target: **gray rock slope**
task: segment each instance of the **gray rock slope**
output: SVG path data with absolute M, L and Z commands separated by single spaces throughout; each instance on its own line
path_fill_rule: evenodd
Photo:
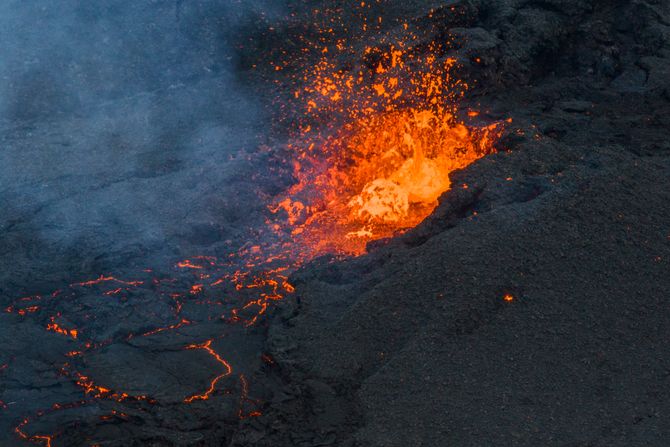
M 454 175 L 454 183 L 470 186 L 445 193 L 434 215 L 407 235 L 373 248 L 368 256 L 346 262 L 319 261 L 296 274 L 297 300 L 285 303 L 270 330 L 269 344 L 280 365 L 275 380 L 284 386 L 263 418 L 241 431 L 239 445 L 458 446 L 664 446 L 670 442 L 668 363 L 670 260 L 670 148 L 668 141 L 670 98 L 670 6 L 662 1 L 597 2 L 555 1 L 455 1 L 469 19 L 450 22 L 450 4 L 424 20 L 440 20 L 440 29 L 461 36 L 463 44 L 453 52 L 464 62 L 467 79 L 480 79 L 471 104 L 489 112 L 491 118 L 513 117 L 514 129 L 502 143 L 503 150 Z

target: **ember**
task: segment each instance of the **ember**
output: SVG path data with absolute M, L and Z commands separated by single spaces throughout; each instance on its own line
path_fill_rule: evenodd
M 364 54 L 379 60 L 371 69 L 346 72 L 338 68 L 328 57 L 332 52 L 326 51 L 313 79 L 306 75 L 307 86 L 295 93 L 295 98 L 304 98 L 307 118 L 300 135 L 289 145 L 294 156 L 293 169 L 297 183 L 269 209 L 285 216 L 289 231 L 307 257 L 327 253 L 358 255 L 365 253 L 366 242 L 392 236 L 417 225 L 434 210 L 440 195 L 451 188 L 449 174 L 492 152 L 502 130 L 501 123 L 470 127 L 458 119 L 458 102 L 469 86 L 453 76 L 455 59 L 438 60 L 439 46 L 433 43 L 426 54 L 418 53 L 405 42 L 413 40 L 411 34 L 405 41 L 395 42 L 385 53 L 368 47 Z M 323 116 L 343 116 L 338 122 L 314 129 Z M 339 41 L 334 51 L 350 51 Z M 473 119 L 478 112 L 470 110 L 466 115 Z

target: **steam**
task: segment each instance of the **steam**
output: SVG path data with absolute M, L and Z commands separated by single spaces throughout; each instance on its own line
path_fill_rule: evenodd
M 6 0 L 0 4 L 0 134 L 0 244 L 8 256 L 28 256 L 27 252 L 40 250 L 46 255 L 70 250 L 79 253 L 78 258 L 116 252 L 140 252 L 161 246 L 176 235 L 192 245 L 209 244 L 230 237 L 240 216 L 235 202 L 252 200 L 250 187 L 241 181 L 240 151 L 252 151 L 263 139 L 267 119 L 256 96 L 240 84 L 236 68 L 236 43 L 243 39 L 241 29 L 278 18 L 283 10 L 274 2 L 227 0 L 168 1 L 104 0 L 92 2 Z M 16 246 L 18 234 L 30 247 Z

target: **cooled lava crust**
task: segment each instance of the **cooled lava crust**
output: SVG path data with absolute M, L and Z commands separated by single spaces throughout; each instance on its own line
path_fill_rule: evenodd
M 0 446 L 361 446 L 666 446 L 670 444 L 670 84 L 670 4 L 661 0 L 290 1 L 280 6 L 261 3 L 248 11 L 212 0 L 158 4 L 73 8 L 83 43 L 88 29 L 98 32 L 81 60 L 60 45 L 48 53 L 59 65 L 46 69 L 28 50 L 2 69 L 9 87 L 3 87 L 0 166 Z M 331 148 L 372 147 L 365 154 L 385 155 L 377 141 L 397 142 L 394 169 L 379 169 L 378 158 L 332 156 Z M 48 31 L 54 10 L 26 12 Z M 424 74 L 439 73 L 442 84 L 435 86 Z M 110 45 L 120 65 L 108 66 Z M 132 16 L 137 30 L 120 31 Z M 372 93 L 361 98 L 358 81 Z

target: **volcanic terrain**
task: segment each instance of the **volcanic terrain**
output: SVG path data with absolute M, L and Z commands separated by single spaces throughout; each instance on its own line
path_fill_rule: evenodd
M 670 444 L 670 6 L 665 0 L 419 0 L 246 2 L 199 0 L 191 2 L 102 2 L 97 6 L 0 6 L 7 30 L 20 37 L 7 46 L 0 100 L 0 446 L 373 446 L 666 446 Z

